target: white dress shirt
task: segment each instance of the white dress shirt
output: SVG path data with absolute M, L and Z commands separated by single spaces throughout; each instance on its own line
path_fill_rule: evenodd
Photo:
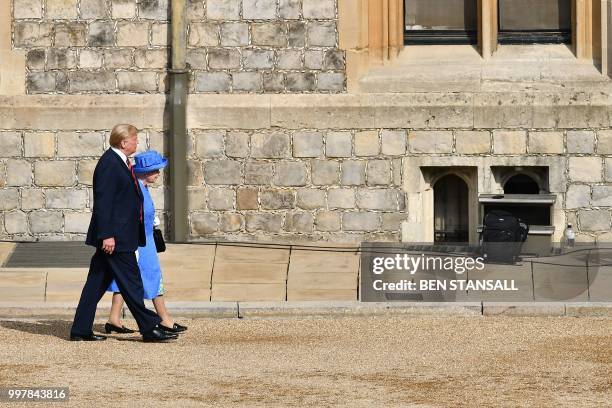
M 111 148 L 115 153 L 119 155 L 122 160 L 126 165 L 127 167 L 127 161 L 128 157 L 120 150 L 116 148 L 111 146 Z

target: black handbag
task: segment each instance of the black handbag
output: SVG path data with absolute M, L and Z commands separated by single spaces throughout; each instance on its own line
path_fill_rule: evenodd
M 165 252 L 166 248 L 166 246 L 161 230 L 157 228 L 153 228 L 153 236 L 155 244 L 156 249 L 158 253 Z

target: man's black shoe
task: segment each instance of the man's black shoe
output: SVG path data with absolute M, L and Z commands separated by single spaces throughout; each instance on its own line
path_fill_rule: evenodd
M 143 334 L 143 342 L 165 342 L 177 339 L 179 335 L 166 332 L 159 327 L 155 327 L 155 328 L 148 332 Z
M 107 339 L 107 337 L 102 335 L 98 335 L 91 333 L 93 334 L 87 335 L 75 335 L 71 334 L 70 336 L 70 340 L 73 341 L 103 341 Z

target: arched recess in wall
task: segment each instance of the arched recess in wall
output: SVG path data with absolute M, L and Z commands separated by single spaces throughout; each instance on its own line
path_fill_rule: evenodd
M 442 176 L 432 183 L 434 192 L 434 242 L 468 242 L 469 238 L 469 190 L 468 183 L 456 174 L 451 173 Z
M 506 211 L 520 218 L 530 226 L 544 227 L 552 233 L 549 227 L 553 224 L 552 216 L 552 206 L 555 200 L 547 191 L 546 183 L 544 179 L 544 173 L 541 168 L 525 169 L 511 172 L 502 178 L 502 183 L 504 195 L 499 195 L 491 197 L 483 196 L 483 213 L 486 214 L 490 211 L 495 210 L 501 210 Z
M 504 194 L 539 194 L 541 190 L 538 182 L 534 178 L 529 175 L 523 173 L 519 173 L 512 176 L 504 183 Z

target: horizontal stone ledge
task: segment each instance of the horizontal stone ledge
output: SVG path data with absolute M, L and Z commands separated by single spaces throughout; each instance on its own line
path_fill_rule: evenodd
M 566 303 L 566 315 L 574 317 L 612 317 L 612 302 L 593 302 L 589 303 L 581 302 L 574 303 Z
M 398 314 L 405 315 L 468 316 L 481 315 L 481 302 L 458 303 L 400 302 L 387 302 L 331 301 L 301 301 L 299 302 L 239 302 L 239 317 L 245 318 L 287 317 L 348 316 L 361 316 L 394 315 Z
M 0 96 L 0 129 L 50 130 L 72 130 L 76 129 L 97 130 L 109 129 L 119 123 L 129 123 L 139 128 L 151 128 L 160 129 L 164 127 L 164 116 L 166 99 L 164 95 L 35 95 L 27 96 Z
M 483 302 L 483 315 L 488 316 L 497 316 L 499 315 L 520 317 L 555 316 L 565 316 L 566 311 L 564 303 L 558 302 Z
M 238 318 L 238 306 L 237 302 L 221 302 L 199 301 L 171 301 L 166 304 L 169 311 L 174 317 L 201 318 Z M 125 315 L 131 317 L 131 314 L 126 306 L 125 311 Z M 153 308 L 152 303 L 147 301 L 146 306 L 151 309 Z
M 77 306 L 78 298 L 73 302 L 14 302 L 0 301 L 0 319 L 37 318 L 73 318 Z M 168 302 L 166 305 L 170 313 L 176 317 L 201 318 L 234 318 L 238 317 L 238 307 L 237 302 L 211 302 L 205 301 L 195 302 L 182 302 Z M 106 316 L 110 311 L 110 302 L 102 300 L 98 305 L 96 315 L 99 317 Z M 127 307 L 124 307 L 126 317 L 132 317 Z M 152 304 L 147 301 L 147 307 L 152 309 Z
M 535 317 L 558 317 L 562 316 L 581 317 L 599 317 L 608 318 L 612 317 L 612 302 L 550 302 L 393 302 L 372 303 L 355 301 L 313 301 L 291 302 L 237 302 L 181 301 L 166 303 L 172 315 L 176 317 L 199 318 L 293 318 L 320 317 L 349 317 L 390 315 L 447 317 L 454 316 L 482 316 Z M 73 318 L 77 300 L 73 302 L 14 302 L 0 301 L 0 319 L 67 318 Z M 98 305 L 97 316 L 105 316 L 110 311 L 110 302 L 103 301 Z M 126 315 L 130 317 L 129 310 L 125 308 Z
M 474 94 L 474 128 L 544 128 L 548 129 L 585 128 L 597 128 L 611 126 L 612 95 L 602 92 L 558 91 L 560 92 L 542 92 L 520 93 L 513 92 L 503 93 L 482 93 Z
M 316 128 L 322 129 L 386 128 L 434 129 L 455 128 L 469 129 L 522 128 L 603 128 L 611 126 L 612 97 L 607 94 L 564 92 L 554 93 L 421 93 L 397 94 L 305 94 L 298 95 L 278 94 L 190 95 L 188 99 L 188 127 L 194 129 L 214 129 L 218 128 L 251 129 L 283 128 L 290 129 Z M 168 126 L 167 96 L 163 95 L 35 95 L 29 96 L 0 96 L 0 129 L 52 130 L 98 130 L 109 129 L 117 123 L 131 123 L 140 128 L 161 129 Z
M 189 95 L 187 103 L 187 128 L 200 129 L 232 128 L 249 129 L 263 129 L 271 127 L 271 106 L 270 95 Z

